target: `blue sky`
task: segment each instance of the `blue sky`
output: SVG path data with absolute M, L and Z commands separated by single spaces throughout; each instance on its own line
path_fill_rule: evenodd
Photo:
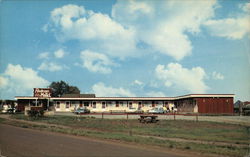
M 0 8 L 0 99 L 12 99 L 16 96 L 32 95 L 33 87 L 46 87 L 53 81 L 63 80 L 72 85 L 79 87 L 82 93 L 94 93 L 98 96 L 173 96 L 195 93 L 220 94 L 236 94 L 235 100 L 250 100 L 250 1 L 242 0 L 237 0 L 218 1 L 214 0 L 200 1 L 185 0 L 173 1 L 162 0 L 156 1 L 113 1 L 109 0 L 81 1 L 39 1 L 35 0 L 23 1 L 9 1 L 1 0 Z

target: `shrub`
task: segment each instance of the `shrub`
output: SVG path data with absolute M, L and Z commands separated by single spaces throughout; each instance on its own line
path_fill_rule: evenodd
M 42 110 L 29 110 L 28 112 L 28 116 L 31 117 L 43 117 L 44 113 L 44 111 Z

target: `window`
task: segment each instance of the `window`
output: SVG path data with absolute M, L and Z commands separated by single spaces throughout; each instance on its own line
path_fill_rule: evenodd
M 69 108 L 70 106 L 70 102 L 67 101 L 66 104 L 66 108 Z
M 119 105 L 123 106 L 123 102 L 122 101 L 118 103 L 121 104 Z
M 116 101 L 116 107 L 119 107 L 119 103 L 120 102 Z
M 37 106 L 43 106 L 43 102 L 39 101 L 37 102 Z
M 93 104 L 93 108 L 96 108 L 96 102 L 91 103 Z
M 140 101 L 138 104 L 138 108 L 141 109 L 142 105 L 142 103 Z
M 105 108 L 105 104 L 106 106 L 105 102 L 102 102 L 102 108 Z
M 129 102 L 129 109 L 132 109 L 132 102 Z
M 106 106 L 112 106 L 112 102 L 111 101 L 107 101 L 106 104 Z
M 84 102 L 84 106 L 87 107 L 89 107 L 89 102 Z
M 60 108 L 60 102 L 56 102 L 56 108 Z
M 152 105 L 152 107 L 155 107 L 155 102 L 153 100 Z

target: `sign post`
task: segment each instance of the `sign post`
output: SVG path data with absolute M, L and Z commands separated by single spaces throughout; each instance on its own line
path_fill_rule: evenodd
M 52 93 L 50 88 L 34 88 L 34 92 L 33 93 L 34 97 L 37 97 L 36 102 L 36 107 L 37 105 L 37 99 L 47 99 L 48 100 L 47 103 L 47 111 L 49 108 L 49 98 L 51 97 L 51 93 Z

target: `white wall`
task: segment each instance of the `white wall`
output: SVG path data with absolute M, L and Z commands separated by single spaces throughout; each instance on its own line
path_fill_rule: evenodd
M 145 112 L 153 108 L 153 104 L 152 106 L 153 101 L 122 101 L 118 101 L 119 105 L 118 108 L 116 105 L 117 101 L 93 101 L 89 101 L 89 106 L 87 107 L 86 108 L 90 110 L 92 112 L 111 112 L 111 110 L 115 112 L 116 111 L 121 111 L 132 112 L 138 109 L 139 105 L 139 102 L 141 103 L 141 110 L 143 110 Z M 56 101 L 54 102 L 55 110 L 58 111 L 64 112 L 68 112 L 75 111 L 73 110 L 80 107 L 80 101 Z M 163 106 L 165 102 L 163 101 L 154 101 L 155 107 L 163 107 Z M 168 102 L 169 109 L 171 110 L 171 108 L 175 105 L 172 103 Z M 66 103 L 69 102 L 69 108 L 66 108 Z M 60 106 L 58 109 L 57 105 L 57 102 L 60 102 Z M 105 103 L 105 107 L 103 109 L 102 104 L 103 102 Z M 84 107 L 84 101 L 82 101 L 82 107 Z M 130 103 L 132 103 L 132 107 L 130 109 Z M 96 103 L 96 107 L 94 107 L 94 102 Z

